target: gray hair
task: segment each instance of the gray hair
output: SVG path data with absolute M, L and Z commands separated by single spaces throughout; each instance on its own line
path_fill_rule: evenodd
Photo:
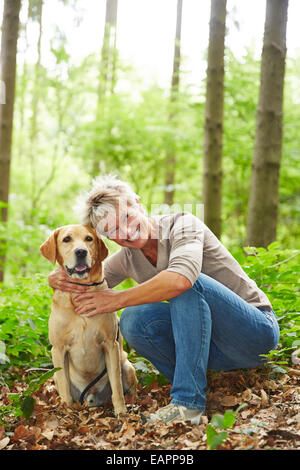
M 79 215 L 82 223 L 96 228 L 98 222 L 112 210 L 116 211 L 116 209 L 122 205 L 136 205 L 139 199 L 128 183 L 120 180 L 114 174 L 109 174 L 95 178 L 92 182 L 92 187 L 90 191 L 81 194 L 78 198 L 74 207 L 75 212 Z

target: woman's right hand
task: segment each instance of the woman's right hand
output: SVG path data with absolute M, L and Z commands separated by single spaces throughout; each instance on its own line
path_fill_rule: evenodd
M 56 289 L 67 292 L 80 293 L 86 292 L 88 289 L 88 287 L 82 285 L 76 284 L 76 279 L 71 281 L 65 270 L 60 266 L 58 268 L 50 273 L 48 277 L 48 281 L 49 285 L 52 289 Z

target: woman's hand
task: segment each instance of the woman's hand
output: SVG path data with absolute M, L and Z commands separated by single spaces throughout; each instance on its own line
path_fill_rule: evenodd
M 54 271 L 51 272 L 48 277 L 48 282 L 50 286 L 52 289 L 56 289 L 67 292 L 80 293 L 86 292 L 88 288 L 88 287 L 83 286 L 78 284 L 77 286 L 76 281 L 77 280 L 70 281 L 70 278 L 62 267 L 60 266 L 59 268 Z
M 142 305 L 140 304 L 159 302 L 170 299 L 181 294 L 192 287 L 191 282 L 184 276 L 175 272 L 171 272 L 164 270 L 149 280 L 137 286 L 121 291 L 115 291 L 111 289 L 107 289 L 99 291 L 90 291 L 76 296 L 75 301 L 80 303 L 75 309 L 76 313 L 81 314 L 87 314 L 84 316 L 91 317 L 98 314 L 109 313 L 129 306 Z
M 75 308 L 75 312 L 79 314 L 85 314 L 86 317 L 91 317 L 98 314 L 109 313 L 119 310 L 122 306 L 120 303 L 120 292 L 115 291 L 111 289 L 106 289 L 99 291 L 90 291 L 79 295 L 75 297 L 76 304 L 79 301 L 79 305 Z

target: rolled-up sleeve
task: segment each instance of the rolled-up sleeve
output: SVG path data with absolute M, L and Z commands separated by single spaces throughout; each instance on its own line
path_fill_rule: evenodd
M 168 268 L 165 270 L 179 273 L 188 278 L 192 285 L 194 284 L 201 272 L 203 258 L 204 228 L 201 221 L 191 214 L 184 214 L 176 220 L 172 229 L 170 232 L 170 254 Z
M 126 272 L 126 268 L 124 265 L 124 257 L 123 250 L 120 250 L 105 260 L 104 267 L 104 276 L 106 281 L 109 288 L 112 288 L 119 284 L 128 277 Z

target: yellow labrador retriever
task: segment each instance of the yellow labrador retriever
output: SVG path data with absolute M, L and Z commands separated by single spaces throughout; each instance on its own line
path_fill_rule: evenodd
M 136 386 L 137 382 L 134 368 L 127 358 L 127 353 L 123 351 L 122 337 L 119 332 L 118 317 L 116 313 L 100 314 L 89 318 L 76 314 L 74 310 L 75 305 L 74 296 L 79 295 L 54 289 L 52 308 L 49 323 L 49 337 L 52 348 L 52 358 L 54 366 L 62 368 L 54 376 L 58 392 L 64 402 L 69 406 L 74 402 L 86 400 L 88 406 L 97 406 L 111 399 L 116 415 L 126 412 L 124 393 L 136 394 Z M 107 288 L 102 271 L 102 262 L 108 254 L 106 246 L 93 229 L 87 226 L 79 225 L 68 225 L 56 229 L 46 241 L 40 247 L 41 254 L 53 264 L 57 261 L 73 279 L 81 279 L 85 285 L 89 285 L 91 290 L 101 290 Z

